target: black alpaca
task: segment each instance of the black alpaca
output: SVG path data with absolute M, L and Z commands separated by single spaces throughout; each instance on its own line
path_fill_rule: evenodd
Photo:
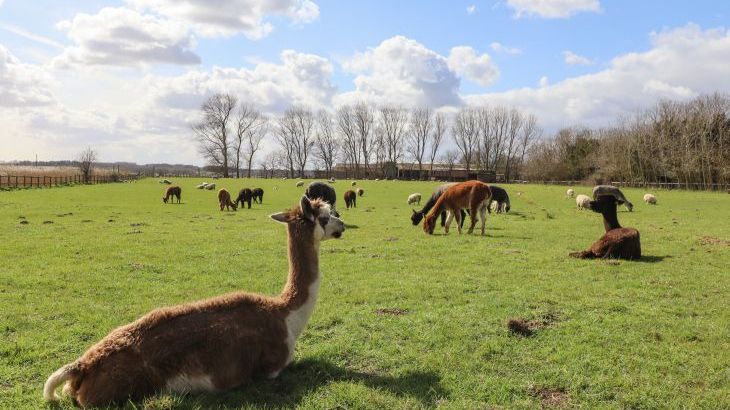
M 505 189 L 490 184 L 490 188 L 492 192 L 492 202 L 497 202 L 497 206 L 496 213 L 509 212 L 510 208 L 510 202 L 509 197 Z M 487 211 L 491 213 L 491 202 L 489 208 L 488 206 Z
M 336 194 L 335 189 L 331 186 L 325 183 L 321 182 L 312 182 L 307 188 L 305 192 L 305 196 L 311 200 L 320 199 L 330 204 L 332 213 L 334 216 L 339 217 L 339 214 L 336 209 Z
M 250 210 L 253 196 L 253 194 L 252 190 L 248 188 L 243 188 L 245 189 L 240 190 L 238 196 L 234 202 L 237 206 L 241 202 L 241 207 L 243 210 L 243 206 L 244 202 L 246 202 L 248 206 L 248 210 L 249 208 Z
M 256 188 L 252 190 L 253 194 L 253 202 L 255 203 L 262 204 L 263 199 L 264 191 L 262 188 Z
M 638 230 L 631 228 L 625 228 L 620 226 L 617 217 L 617 203 L 620 201 L 611 195 L 600 195 L 597 199 L 590 202 L 590 209 L 603 215 L 605 234 L 598 240 L 587 250 L 579 252 L 572 252 L 570 256 L 581 258 L 598 258 L 639 259 L 641 255 L 640 236 Z
M 419 211 L 413 210 L 413 213 L 411 217 L 412 224 L 415 226 L 419 224 L 422 220 L 430 211 L 433 207 L 438 199 L 444 191 L 455 184 L 453 183 L 448 183 L 440 186 L 436 188 L 429 199 L 425 204 L 423 208 Z M 447 212 L 443 212 L 440 214 L 441 226 L 443 227 L 445 226 L 446 216 Z M 463 228 L 466 213 L 462 208 L 461 213 L 461 219 L 460 227 Z

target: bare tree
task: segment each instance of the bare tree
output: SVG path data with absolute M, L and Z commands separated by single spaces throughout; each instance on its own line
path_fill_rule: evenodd
M 375 118 L 373 108 L 369 105 L 365 103 L 359 103 L 353 107 L 353 116 L 356 134 L 360 148 L 359 149 L 363 160 L 366 176 L 369 174 L 369 166 L 370 158 L 375 147 L 375 139 L 372 130 Z
M 343 106 L 338 109 L 336 115 L 337 128 L 342 138 L 342 145 L 345 162 L 351 164 L 354 168 L 354 177 L 359 178 L 359 170 L 361 155 L 360 144 L 355 120 L 354 109 L 350 106 Z
M 433 166 L 441 143 L 448 128 L 448 121 L 445 115 L 441 113 L 439 113 L 434 116 L 432 131 L 430 137 L 430 161 L 429 178 L 433 177 Z
M 198 142 L 200 151 L 207 161 L 211 164 L 222 168 L 223 176 L 228 178 L 229 174 L 229 157 L 231 153 L 232 143 L 229 133 L 229 127 L 232 113 L 237 105 L 237 99 L 233 96 L 229 94 L 216 94 L 209 98 L 201 107 L 203 117 L 201 121 L 193 126 L 193 131 Z
M 78 154 L 77 158 L 78 168 L 82 175 L 84 183 L 89 183 L 94 164 L 97 160 L 98 156 L 96 151 L 90 147 L 87 147 Z
M 446 164 L 447 168 L 449 172 L 449 179 L 453 180 L 453 171 L 455 167 L 461 154 L 462 157 L 464 153 L 454 150 L 449 150 L 443 154 L 442 159 L 443 163 Z
M 287 153 L 290 170 L 290 176 L 293 177 L 294 169 L 298 171 L 299 177 L 303 177 L 309 155 L 314 144 L 314 115 L 310 109 L 303 107 L 290 107 L 278 121 L 278 131 L 280 143 Z
M 432 135 L 432 131 L 434 124 L 433 114 L 431 109 L 426 107 L 412 109 L 410 117 L 410 125 L 408 135 L 407 151 L 415 160 L 418 164 L 419 174 L 419 179 L 423 179 L 423 161 L 429 139 Z
M 475 158 L 474 152 L 478 145 L 478 130 L 479 116 L 478 111 L 470 107 L 462 107 L 456 115 L 452 127 L 452 136 L 457 147 L 461 153 L 466 170 L 469 175 L 472 162 Z
M 320 164 L 324 166 L 327 177 L 332 177 L 332 171 L 340 149 L 332 117 L 326 110 L 320 110 L 317 116 L 317 134 L 315 140 L 315 148 L 313 154 Z
M 519 138 L 518 137 L 525 124 L 525 119 L 521 113 L 515 109 L 511 109 L 509 115 L 509 126 L 507 130 L 507 136 L 505 144 L 504 163 L 504 171 L 505 181 L 509 183 L 511 176 L 512 166 L 519 142 Z
M 251 128 L 257 125 L 262 114 L 250 104 L 241 103 L 238 108 L 234 121 L 235 129 L 235 133 L 232 148 L 234 155 L 234 163 L 236 170 L 236 178 L 240 178 L 241 162 L 243 151 L 248 143 L 247 138 L 251 136 L 248 133 Z
M 521 131 L 518 150 L 519 152 L 518 171 L 520 172 L 524 163 L 525 155 L 533 142 L 542 134 L 542 130 L 538 127 L 536 115 L 530 114 L 524 119 Z
M 269 131 L 269 121 L 266 116 L 260 115 L 254 123 L 244 134 L 244 148 L 243 153 L 245 156 L 247 171 L 247 178 L 251 178 L 251 174 L 252 166 L 255 154 L 260 150 L 263 140 Z
M 405 109 L 398 107 L 384 106 L 379 109 L 378 127 L 382 136 L 382 141 L 385 151 L 385 159 L 390 163 L 397 166 L 398 161 L 401 159 L 403 152 L 403 145 L 408 119 L 408 114 Z
M 260 165 L 266 178 L 273 178 L 275 175 L 277 170 L 282 168 L 286 166 L 286 162 L 285 155 L 282 151 L 270 151 L 264 158 L 261 162 Z

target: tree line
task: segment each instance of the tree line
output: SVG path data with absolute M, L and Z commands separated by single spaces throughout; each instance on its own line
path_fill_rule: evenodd
M 530 145 L 542 134 L 535 117 L 516 110 L 499 107 L 462 107 L 453 117 L 426 107 L 407 108 L 393 105 L 376 106 L 364 103 L 342 106 L 334 111 L 323 110 L 315 111 L 303 105 L 292 106 L 278 117 L 268 118 L 251 105 L 239 102 L 233 95 L 216 93 L 201 106 L 201 120 L 192 127 L 201 153 L 209 164 L 218 168 L 226 178 L 234 169 L 237 178 L 242 164 L 250 177 L 255 158 L 268 134 L 278 148 L 270 152 L 258 163 L 265 176 L 272 176 L 278 170 L 285 170 L 290 177 L 303 177 L 307 169 L 324 170 L 326 175 L 331 176 L 337 164 L 342 164 L 348 175 L 355 178 L 383 176 L 403 162 L 411 161 L 421 179 L 432 176 L 434 164 L 440 163 L 451 170 L 458 166 L 465 166 L 467 173 L 486 171 L 503 174 L 508 178 L 518 174 Z M 453 141 L 454 149 L 440 152 L 449 138 Z
M 714 94 L 700 96 L 688 101 L 661 101 L 651 108 L 640 112 L 630 117 L 619 119 L 614 126 L 599 128 L 568 128 L 560 130 L 551 138 L 536 142 L 529 151 L 525 169 L 525 178 L 531 180 L 588 180 L 592 182 L 618 181 L 640 183 L 679 183 L 705 189 L 730 183 L 730 99 L 727 95 Z

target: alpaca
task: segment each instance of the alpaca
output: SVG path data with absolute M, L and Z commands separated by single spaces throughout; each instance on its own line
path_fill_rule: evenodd
M 492 193 L 492 200 L 496 205 L 494 209 L 496 213 L 509 212 L 510 208 L 510 202 L 509 197 L 505 189 L 497 186 L 491 185 L 490 189 Z M 491 206 L 486 209 L 491 213 Z
M 214 183 L 210 183 L 206 185 L 205 184 L 205 189 L 208 190 L 215 190 L 216 188 L 216 184 Z
M 163 179 L 158 182 L 162 184 L 166 184 L 169 185 L 173 183 L 169 180 L 167 179 Z
M 261 188 L 254 188 L 252 191 L 254 204 L 255 203 L 262 204 L 264 192 L 265 191 Z
M 598 198 L 598 196 L 605 195 L 609 195 L 613 196 L 617 199 L 619 204 L 623 204 L 630 213 L 633 208 L 633 204 L 626 198 L 619 188 L 611 185 L 598 185 L 593 188 L 593 198 L 594 200 Z
M 356 186 L 356 181 L 352 181 L 351 184 L 351 186 Z
M 432 234 L 434 230 L 436 220 L 441 213 L 445 210 L 450 211 L 445 227 L 445 232 L 448 233 L 451 220 L 456 217 L 459 234 L 461 234 L 461 215 L 460 211 L 464 208 L 468 208 L 470 212 L 471 222 L 468 234 L 472 233 L 477 221 L 477 212 L 481 218 L 481 236 L 485 235 L 486 209 L 491 200 L 492 195 L 489 186 L 481 181 L 472 180 L 457 184 L 446 189 L 436 202 L 424 221 L 423 228 L 426 233 Z
M 362 197 L 364 194 L 364 190 L 362 188 L 358 188 L 356 191 L 358 195 L 358 196 Z
M 421 221 L 429 212 L 433 207 L 443 192 L 450 187 L 456 185 L 456 183 L 448 183 L 439 186 L 434 190 L 431 196 L 420 211 L 413 210 L 413 214 L 411 216 L 411 221 L 414 226 L 418 225 Z M 441 213 L 441 226 L 444 228 L 448 212 L 448 211 Z M 461 228 L 463 228 L 466 212 L 462 209 L 460 213 L 461 219 Z
M 409 194 L 407 202 L 409 204 L 407 205 L 415 204 L 420 205 L 421 195 L 420 193 L 414 193 L 410 195 Z
M 319 266 L 319 250 L 321 241 L 341 237 L 345 229 L 343 222 L 330 214 L 330 207 L 320 200 L 311 201 L 304 197 L 296 209 L 271 215 L 272 220 L 287 224 L 289 268 L 288 279 L 281 293 L 273 297 L 249 293 L 237 292 L 183 305 L 156 309 L 134 322 L 115 329 L 76 360 L 55 371 L 46 381 L 43 392 L 46 401 L 58 401 L 55 389 L 66 382 L 65 390 L 81 407 L 93 407 L 124 403 L 128 400 L 138 400 L 162 391 L 184 394 L 193 391 L 215 392 L 240 387 L 256 377 L 276 378 L 293 359 L 296 343 L 313 312 L 317 300 L 321 277 Z
M 657 204 L 657 198 L 652 194 L 648 193 L 643 196 L 643 200 L 648 204 L 655 205 Z
M 335 189 L 331 186 L 325 183 L 319 182 L 311 182 L 305 192 L 305 196 L 311 200 L 319 198 L 328 203 L 331 207 L 332 214 L 338 217 L 340 216 L 336 209 L 336 194 Z
M 344 198 L 347 210 L 351 207 L 355 208 L 356 206 L 356 200 L 357 196 L 355 192 L 351 190 L 345 191 Z
M 299 181 L 296 183 L 296 187 L 302 187 L 304 185 L 304 181 Z
M 576 198 L 576 204 L 578 209 L 589 209 L 590 204 L 591 200 L 587 195 L 579 194 Z
M 228 210 L 232 209 L 236 212 L 237 206 L 235 203 L 231 202 L 231 197 L 229 192 L 225 189 L 221 189 L 218 193 L 218 199 L 221 212 L 225 208 Z
M 238 195 L 234 203 L 235 203 L 237 207 L 240 201 L 240 205 L 241 209 L 244 209 L 244 203 L 247 203 L 249 209 L 251 208 L 251 204 L 253 197 L 253 192 L 252 190 L 248 188 L 243 188 L 245 189 L 240 190 Z
M 618 221 L 616 212 L 618 200 L 612 195 L 600 195 L 597 199 L 590 202 L 590 209 L 603 215 L 604 222 L 605 234 L 591 246 L 588 250 L 570 253 L 569 256 L 580 258 L 602 258 L 639 259 L 641 256 L 640 235 L 637 229 L 631 228 L 625 228 L 621 227 Z
M 179 205 L 181 198 L 181 188 L 178 186 L 171 186 L 167 188 L 165 196 L 163 198 L 163 202 L 167 204 L 169 199 L 171 204 L 172 203 L 174 202 L 174 198 L 171 200 L 171 197 L 176 197 Z
M 201 183 L 195 187 L 198 189 L 204 189 L 208 184 L 207 182 L 203 182 Z
M 567 197 L 572 198 L 574 197 L 575 193 L 576 192 L 572 189 L 568 189 L 566 192 Z

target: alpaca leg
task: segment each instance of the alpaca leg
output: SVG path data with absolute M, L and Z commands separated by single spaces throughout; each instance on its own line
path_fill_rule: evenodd
M 488 206 L 483 206 L 480 208 L 481 228 L 481 235 L 484 236 L 485 234 L 486 213 Z
M 472 234 L 477 221 L 478 208 L 474 206 L 472 206 L 470 210 L 471 223 L 468 232 L 470 234 Z
M 444 230 L 446 234 L 448 234 L 450 226 L 451 223 L 454 217 L 454 214 L 451 212 L 445 212 L 447 211 L 443 212 L 447 214 L 446 221 L 444 226 Z M 460 230 L 459 228 L 459 233 L 461 233 Z
M 444 227 L 446 222 L 447 214 L 447 212 L 443 212 L 440 214 L 441 226 L 442 227 Z
M 466 219 L 467 212 L 463 209 L 460 209 L 459 214 L 460 212 L 461 218 L 461 222 L 460 226 L 462 230 L 464 222 Z

